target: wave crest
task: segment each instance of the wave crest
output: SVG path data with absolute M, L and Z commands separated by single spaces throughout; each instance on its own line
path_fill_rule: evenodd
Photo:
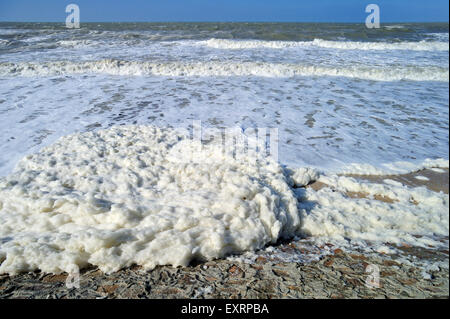
M 248 49 L 269 48 L 274 49 L 315 47 L 350 50 L 401 50 L 424 51 L 449 51 L 449 42 L 433 41 L 405 42 L 390 43 L 384 42 L 364 42 L 342 41 L 334 41 L 319 39 L 315 39 L 312 41 L 301 41 L 297 42 L 293 41 L 273 41 L 251 40 L 239 40 L 217 39 L 210 39 L 210 40 L 198 42 L 199 44 L 218 49 Z
M 85 74 L 103 74 L 129 76 L 141 76 L 145 75 L 162 76 L 254 76 L 282 78 L 301 76 L 330 76 L 355 78 L 378 81 L 398 81 L 402 80 L 423 81 L 436 81 L 449 82 L 449 68 L 435 67 L 402 66 L 396 67 L 374 67 L 363 65 L 339 68 L 309 65 L 280 63 L 250 62 L 176 62 L 160 63 L 104 59 L 106 60 L 80 62 L 64 61 L 58 61 L 38 63 L 31 62 L 15 63 L 0 63 L 0 76 L 43 76 Z

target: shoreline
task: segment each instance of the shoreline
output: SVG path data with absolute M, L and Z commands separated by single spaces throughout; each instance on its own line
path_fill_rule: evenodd
M 340 176 L 350 177 L 355 179 L 360 182 L 362 181 L 380 184 L 386 184 L 385 181 L 389 180 L 403 184 L 405 186 L 413 188 L 416 187 L 425 187 L 429 190 L 435 192 L 442 192 L 445 194 L 449 194 L 449 168 L 437 168 L 443 172 L 437 172 L 435 168 L 428 168 L 405 174 L 389 175 L 367 175 L 345 174 L 341 174 Z M 311 188 L 316 191 L 326 187 L 331 187 L 328 185 L 319 181 L 315 181 L 305 186 L 305 188 Z M 369 198 L 368 194 L 360 192 L 347 192 L 345 193 L 348 197 L 355 198 Z M 394 202 L 391 198 L 375 195 L 372 199 L 390 203 Z M 425 177 L 426 179 L 420 179 L 420 177 Z
M 82 270 L 80 274 L 80 288 L 67 288 L 65 284 L 67 274 L 52 275 L 39 272 L 25 273 L 14 276 L 0 275 L 0 298 L 245 298 L 449 298 L 449 290 L 448 246 L 448 236 L 440 239 L 445 247 L 435 248 L 425 248 L 410 246 L 392 246 L 397 252 L 393 254 L 359 252 L 357 247 L 345 251 L 327 243 L 321 246 L 311 243 L 306 239 L 294 239 L 269 246 L 271 249 L 261 250 L 253 253 L 253 258 L 245 258 L 245 254 L 201 263 L 193 263 L 186 267 L 159 266 L 150 271 L 143 271 L 140 266 L 132 266 L 110 274 L 104 274 L 95 267 Z M 449 169 L 443 169 L 441 173 L 429 168 L 417 172 L 401 175 L 379 176 L 350 176 L 362 180 L 380 183 L 386 178 L 400 182 L 410 187 L 425 186 L 430 190 L 448 193 Z M 376 265 L 380 271 L 380 288 L 372 288 L 366 285 L 367 275 L 366 270 L 368 265 Z M 317 190 L 327 186 L 319 181 L 306 186 Z M 365 197 L 365 194 L 350 194 L 350 197 Z M 416 176 L 426 176 L 429 180 L 417 179 Z M 388 198 L 372 198 L 388 202 Z M 280 253 L 284 254 L 288 258 L 280 258 Z
M 139 266 L 132 267 L 107 275 L 95 268 L 83 270 L 80 275 L 80 288 L 68 289 L 65 285 L 67 274 L 54 275 L 38 273 L 24 274 L 13 277 L 0 276 L 0 298 L 54 298 L 58 299 L 85 298 L 130 298 L 134 299 L 145 298 L 218 298 L 222 299 L 273 298 L 331 298 L 335 299 L 348 298 L 449 298 L 449 277 L 448 268 L 436 267 L 425 274 L 420 267 L 403 263 L 400 256 L 391 256 L 383 254 L 368 256 L 357 252 L 349 253 L 336 249 L 330 254 L 317 261 L 308 263 L 282 262 L 259 257 L 254 264 L 236 262 L 228 260 L 218 260 L 185 267 L 159 266 L 148 272 L 142 271 Z M 448 264 L 448 250 L 437 250 L 412 247 L 399 247 L 408 255 L 418 261 L 440 261 Z M 380 271 L 379 288 L 366 285 L 368 274 L 366 270 L 368 265 L 376 265 Z M 281 247 L 294 249 L 291 243 Z

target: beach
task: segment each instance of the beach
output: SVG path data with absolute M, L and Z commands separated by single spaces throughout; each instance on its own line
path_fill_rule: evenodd
M 449 174 L 449 110 L 448 23 L 397 23 L 370 30 L 360 23 L 86 23 L 72 30 L 59 23 L 0 23 L 0 287 L 1 298 L 303 298 L 448 298 Z M 67 274 L 80 276 L 79 289 L 66 284 Z
M 271 261 L 261 257 L 255 264 L 238 263 L 222 260 L 207 263 L 191 267 L 176 268 L 168 267 L 159 267 L 150 272 L 142 272 L 137 268 L 130 268 L 108 275 L 102 274 L 98 269 L 89 269 L 81 272 L 80 289 L 68 289 L 65 284 L 68 275 L 26 274 L 10 278 L 4 275 L 0 277 L 0 298 L 54 298 L 58 299 L 77 298 L 163 298 L 219 298 L 223 299 L 244 298 L 258 299 L 263 298 L 383 298 L 395 299 L 412 298 L 449 298 L 449 285 L 448 268 L 439 268 L 428 273 L 433 279 L 424 278 L 421 267 L 407 265 L 396 261 L 396 257 L 378 256 L 366 256 L 356 253 L 342 253 L 338 251 L 319 261 L 306 264 Z M 405 255 L 417 257 L 417 261 L 439 261 L 448 264 L 448 250 L 405 248 Z M 381 271 L 381 288 L 369 288 L 365 286 L 367 275 L 365 268 L 368 263 L 380 265 Z
M 391 245 L 396 248 L 396 254 L 368 253 L 352 247 L 343 250 L 329 243 L 319 246 L 307 239 L 280 241 L 267 252 L 263 250 L 255 253 L 250 259 L 244 260 L 223 259 L 205 262 L 195 262 L 186 267 L 159 266 L 150 271 L 144 271 L 140 266 L 134 266 L 109 274 L 105 274 L 95 267 L 84 269 L 80 274 L 79 288 L 67 288 L 66 283 L 68 275 L 66 273 L 55 275 L 37 272 L 14 276 L 0 275 L 0 298 L 55 298 L 59 299 L 76 298 L 128 298 L 132 299 L 149 298 L 155 299 L 162 298 L 210 298 L 231 299 L 248 298 L 252 299 L 269 298 L 331 298 L 335 299 L 360 298 L 376 299 L 421 298 L 449 298 L 449 263 L 448 237 L 441 237 L 441 242 L 446 243 L 447 248 L 400 246 Z M 415 176 L 429 176 L 431 181 L 423 184 L 431 189 L 448 193 L 448 170 L 434 177 L 433 171 L 424 171 L 388 177 L 401 181 L 410 180 L 415 183 Z M 380 272 L 379 286 L 371 286 L 367 284 L 368 275 L 367 265 L 378 265 Z M 318 188 L 313 182 L 309 187 Z M 297 262 L 289 261 L 297 258 Z

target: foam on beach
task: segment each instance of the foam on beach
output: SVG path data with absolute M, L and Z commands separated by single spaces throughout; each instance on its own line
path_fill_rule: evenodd
M 248 162 L 242 163 L 217 150 L 215 146 L 205 147 L 199 152 L 204 161 L 197 163 L 189 154 L 199 155 L 196 142 L 186 141 L 174 131 L 142 126 L 127 126 L 91 133 L 76 134 L 61 139 L 37 154 L 28 156 L 19 163 L 15 171 L 0 182 L 0 218 L 2 222 L 0 229 L 0 273 L 13 273 L 38 269 L 48 272 L 68 271 L 74 264 L 83 267 L 89 263 L 99 266 L 103 271 L 110 272 L 135 263 L 150 269 L 158 265 L 187 265 L 193 258 L 204 259 L 220 258 L 228 253 L 256 249 L 299 230 L 300 222 L 295 197 L 281 168 L 276 162 L 267 161 L 259 164 Z M 179 152 L 186 155 L 181 162 L 176 156 Z
M 438 193 L 429 190 L 425 187 L 408 187 L 399 182 L 386 180 L 382 183 L 367 182 L 346 176 L 330 175 L 323 175 L 317 180 L 328 186 L 316 191 L 308 188 L 303 196 L 307 200 L 307 204 L 300 202 L 300 207 L 313 204 L 314 208 L 309 208 L 308 218 L 304 218 L 305 223 L 303 228 L 313 236 L 326 238 L 365 242 L 372 241 L 382 247 L 383 243 L 387 243 L 400 245 L 405 244 L 424 247 L 441 246 L 439 239 L 448 235 L 449 229 L 449 195 L 442 192 Z M 352 198 L 351 194 L 365 194 L 364 198 Z
M 310 236 L 315 240 L 353 241 L 357 243 L 372 241 L 382 247 L 384 242 L 403 243 L 418 245 L 440 245 L 434 236 L 448 236 L 448 195 L 429 191 L 424 188 L 410 188 L 400 185 L 383 185 L 359 182 L 347 177 L 319 175 L 317 171 L 308 168 L 290 169 L 269 158 L 239 159 L 216 144 L 202 145 L 170 129 L 162 129 L 152 126 L 119 126 L 95 132 L 79 133 L 64 137 L 37 153 L 25 157 L 17 166 L 13 173 L 0 180 L 0 273 L 15 273 L 40 269 L 45 272 L 57 273 L 92 264 L 107 272 L 112 272 L 133 264 L 141 265 L 147 270 L 159 265 L 187 265 L 192 259 L 209 260 L 247 251 L 254 251 L 280 239 L 296 236 Z M 345 191 L 363 191 L 371 195 L 378 194 L 391 197 L 396 202 L 388 203 L 347 197 Z M 320 190 L 299 188 L 317 179 L 331 186 Z

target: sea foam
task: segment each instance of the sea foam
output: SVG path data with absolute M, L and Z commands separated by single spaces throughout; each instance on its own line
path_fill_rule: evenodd
M 109 59 L 96 61 L 77 62 L 67 61 L 57 61 L 37 63 L 33 62 L 22 62 L 16 63 L 8 62 L 0 63 L 0 76 L 46 76 L 80 74 L 102 74 L 126 76 L 142 76 L 146 75 L 161 76 L 206 76 L 222 77 L 241 76 L 255 76 L 279 78 L 286 78 L 300 76 L 324 76 L 354 78 L 377 81 L 399 81 L 403 80 L 418 81 L 436 81 L 449 82 L 449 68 L 434 66 L 420 67 L 422 66 L 374 67 L 367 65 L 357 65 L 350 67 L 332 67 L 286 63 L 250 62 L 174 62 L 158 63 L 139 61 L 128 61 Z
M 348 50 L 381 50 L 385 51 L 398 50 L 423 51 L 449 51 L 449 43 L 442 41 L 428 41 L 406 42 L 370 42 L 348 41 L 333 41 L 321 39 L 315 39 L 312 41 L 274 41 L 252 40 L 240 40 L 218 39 L 209 39 L 211 40 L 199 41 L 197 45 L 202 45 L 218 49 L 231 49 L 235 50 L 244 49 L 252 49 L 269 48 L 273 49 L 296 48 L 314 47 L 335 49 Z
M 375 250 L 388 243 L 420 245 L 442 245 L 434 236 L 448 236 L 448 195 L 429 191 L 422 187 L 413 189 L 397 184 L 377 184 L 361 182 L 344 176 L 322 175 L 308 168 L 287 169 L 269 158 L 235 158 L 234 154 L 214 143 L 206 145 L 188 138 L 172 129 L 162 129 L 152 126 L 119 126 L 95 132 L 78 133 L 64 137 L 35 154 L 29 155 L 20 162 L 13 173 L 0 180 L 0 273 L 12 274 L 39 269 L 45 272 L 58 273 L 92 265 L 98 266 L 102 271 L 111 272 L 135 264 L 151 269 L 158 265 L 187 265 L 192 259 L 207 260 L 223 257 L 229 254 L 257 250 L 282 238 L 297 236 L 310 236 L 312 240 L 345 243 L 371 241 Z M 346 195 L 347 191 L 386 196 L 392 199 L 394 203 L 385 203 L 369 199 L 350 198 Z M 301 188 L 317 179 L 329 186 L 319 191 Z
M 138 264 L 150 269 L 158 265 L 186 265 L 193 259 L 209 260 L 231 253 L 257 249 L 280 238 L 297 232 L 301 224 L 297 209 L 297 201 L 280 166 L 269 159 L 259 163 L 237 161 L 232 155 L 223 153 L 214 146 L 199 148 L 195 141 L 185 140 L 173 130 L 142 126 L 121 126 L 93 133 L 75 134 L 67 137 L 33 155 L 28 156 L 19 163 L 14 173 L 0 180 L 0 273 L 14 273 L 39 269 L 48 272 L 69 271 L 75 265 L 81 267 L 92 264 L 107 272 L 116 271 L 123 267 Z M 181 161 L 176 154 L 185 154 Z M 204 158 L 201 163 L 194 160 L 200 157 Z

